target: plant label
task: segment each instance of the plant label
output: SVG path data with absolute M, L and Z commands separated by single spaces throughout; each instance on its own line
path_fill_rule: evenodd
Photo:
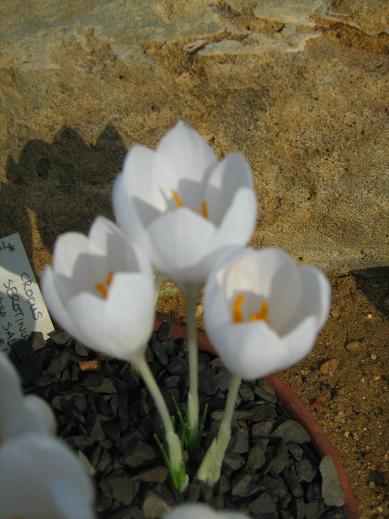
M 54 328 L 47 309 L 19 234 L 16 233 L 0 239 L 0 351 L 9 351 L 14 343 L 20 339 L 28 338 L 32 331 L 41 331 L 46 340 Z

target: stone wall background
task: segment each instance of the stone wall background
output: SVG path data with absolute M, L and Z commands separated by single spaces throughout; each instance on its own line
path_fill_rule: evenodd
M 69 230 L 86 231 L 97 214 L 111 215 L 110 200 L 111 184 L 122 163 L 126 149 L 136 142 L 153 146 L 178 119 L 184 119 L 206 137 L 220 157 L 237 149 L 246 155 L 253 170 L 261 211 L 253 242 L 255 246 L 279 245 L 303 262 L 314 263 L 329 272 L 342 273 L 355 269 L 388 264 L 388 95 L 389 3 L 384 0 L 189 0 L 74 0 L 70 3 L 51 0 L 2 0 L 0 7 L 0 236 L 19 231 L 37 272 L 47 263 L 57 234 Z

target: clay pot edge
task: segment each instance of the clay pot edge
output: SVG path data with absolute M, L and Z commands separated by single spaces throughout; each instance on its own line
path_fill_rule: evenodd
M 332 444 L 328 436 L 307 406 L 289 386 L 278 377 L 273 374 L 264 378 L 273 388 L 275 392 L 287 410 L 294 419 L 306 428 L 317 451 L 323 456 L 327 455 L 331 458 L 338 476 L 340 484 L 345 496 L 345 508 L 349 519 L 359 519 L 358 506 L 346 471 L 335 448 Z M 204 331 L 198 331 L 198 341 L 199 349 L 217 354 Z M 170 324 L 170 338 L 175 340 L 180 339 L 186 339 L 186 327 L 179 324 Z M 154 331 L 158 330 L 162 321 L 155 321 Z

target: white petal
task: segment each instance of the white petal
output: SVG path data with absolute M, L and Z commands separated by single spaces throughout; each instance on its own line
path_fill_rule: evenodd
M 226 273 L 226 268 L 221 268 L 216 270 L 209 275 L 205 288 L 204 295 L 204 316 L 206 329 L 209 330 L 217 328 L 223 324 L 228 324 L 231 320 L 231 316 L 230 309 L 225 296 L 224 286 Z
M 282 335 L 287 333 L 294 329 L 308 316 L 315 316 L 317 324 L 317 331 L 319 331 L 324 324 L 329 314 L 330 304 L 331 288 L 328 280 L 324 274 L 317 268 L 308 266 L 304 266 L 299 268 L 301 279 L 302 289 L 298 304 L 293 314 L 280 330 Z
M 110 350 L 105 352 L 113 356 L 127 361 L 137 356 L 144 350 L 152 332 L 154 322 L 156 293 L 152 278 L 139 274 L 118 273 L 114 276 L 107 302 L 104 320 L 106 335 Z
M 217 229 L 214 242 L 212 246 L 214 250 L 222 246 L 229 245 L 238 245 L 242 246 L 247 244 L 251 237 L 255 227 L 256 219 L 256 200 L 254 192 L 246 188 L 241 188 L 235 195 L 230 206 L 224 215 L 220 225 Z
M 53 268 L 56 273 L 60 273 L 67 277 L 72 277 L 76 262 L 81 254 L 89 254 L 90 249 L 89 246 L 89 239 L 84 234 L 73 232 L 69 232 L 61 235 L 56 240 L 53 253 Z
M 331 286 L 326 276 L 317 268 L 309 266 L 303 266 L 301 269 L 302 283 L 303 287 L 302 300 L 302 305 L 309 309 L 309 312 L 314 314 L 318 321 L 318 325 L 319 329 L 323 326 L 328 317 L 330 309 L 331 291 Z
M 247 516 L 237 512 L 219 512 L 212 510 L 209 506 L 202 504 L 184 504 L 177 506 L 174 510 L 163 516 L 163 519 L 248 519 Z
M 45 434 L 47 432 L 44 424 L 41 419 L 37 416 L 35 412 L 23 404 L 12 412 L 5 420 L 0 423 L 0 429 L 1 435 L 4 441 L 8 441 L 19 436 L 29 433 Z
M 312 316 L 305 319 L 293 330 L 282 338 L 282 339 L 286 344 L 289 354 L 288 358 L 284 365 L 279 368 L 281 369 L 285 369 L 302 360 L 312 349 L 314 345 L 318 330 L 318 323 L 315 317 Z
M 139 248 L 135 244 L 131 243 L 117 225 L 105 218 L 100 216 L 94 222 L 90 230 L 89 235 L 90 240 L 98 247 L 107 258 L 109 266 L 109 270 L 113 272 L 126 271 L 142 271 L 151 275 L 151 267 L 147 259 Z
M 67 302 L 67 308 L 74 327 L 74 336 L 86 345 L 95 350 L 104 353 L 108 353 L 107 349 L 110 345 L 107 345 L 108 337 L 106 337 L 104 325 L 104 319 L 106 307 L 106 301 L 99 297 L 86 292 L 81 292 Z M 81 337 L 85 338 L 82 341 Z
M 182 278 L 179 274 L 186 269 L 194 267 L 210 252 L 210 244 L 215 232 L 214 226 L 206 220 L 188 209 L 177 209 L 161 217 L 152 224 L 149 229 L 150 242 L 152 242 L 153 252 L 152 262 L 159 271 L 175 280 Z
M 245 249 L 239 257 L 238 255 L 229 270 L 226 279 L 226 296 L 230 301 L 236 292 L 252 292 L 257 295 L 269 299 L 272 290 L 273 280 L 279 271 L 286 265 L 291 263 L 290 258 L 281 249 L 273 248 L 260 249 L 262 250 Z
M 73 484 L 67 481 L 59 480 L 53 481 L 49 484 L 52 497 L 60 519 L 93 519 L 95 516 L 90 502 L 86 501 L 84 497 L 79 493 L 74 491 L 74 487 Z
M 0 519 L 14 517 L 25 517 L 29 519 L 60 519 L 50 492 L 50 485 L 53 480 L 64 481 L 72 486 L 74 494 L 82 495 L 85 502 L 91 505 L 94 497 L 93 487 L 81 467 L 77 459 L 63 443 L 49 436 L 42 436 L 35 434 L 26 434 L 3 444 L 0 450 Z
M 45 268 L 45 269 L 41 277 L 41 286 L 45 301 L 55 321 L 71 335 L 86 344 L 86 336 L 80 330 L 75 328 L 74 324 L 63 302 L 68 298 L 68 292 L 65 288 L 66 284 L 65 282 L 62 292 L 56 288 L 58 284 L 56 278 L 57 277 L 50 266 Z
M 163 519 L 218 519 L 219 515 L 206 505 L 200 504 L 183 504 L 178 506 L 173 510 L 167 514 L 163 516 Z
M 254 379 L 262 377 L 279 370 L 285 363 L 288 356 L 288 351 L 285 344 L 264 321 L 257 321 L 248 323 L 223 325 L 215 329 L 207 330 L 209 334 L 211 341 L 226 367 L 234 374 L 245 379 Z
M 35 414 L 35 415 L 41 422 L 43 426 L 45 431 L 50 434 L 55 434 L 56 430 L 56 422 L 54 414 L 50 406 L 41 398 L 35 395 L 29 395 L 24 398 L 24 403 L 25 407 Z
M 150 244 L 148 235 L 146 231 L 146 226 L 154 219 L 155 215 L 151 214 L 148 216 L 139 212 L 134 198 L 126 193 L 126 181 L 123 175 L 121 174 L 115 180 L 113 188 L 113 206 L 115 217 L 128 239 L 136 243 L 147 253 L 150 251 Z M 144 224 L 141 215 L 145 221 Z
M 208 211 L 210 220 L 216 224 L 214 225 L 219 225 L 239 189 L 244 187 L 253 192 L 253 186 L 250 168 L 244 156 L 238 153 L 234 153 L 226 157 L 223 161 L 218 164 L 212 172 L 207 183 L 203 197 L 208 205 Z
M 202 287 L 206 281 L 211 271 L 216 270 L 235 256 L 240 251 L 242 247 L 230 245 L 232 246 L 228 246 L 221 247 L 214 251 L 210 252 L 194 267 L 180 273 L 180 277 L 185 283 L 185 280 L 192 280 L 192 283 Z
M 95 282 L 104 278 L 109 270 L 109 265 L 103 251 L 94 245 L 88 237 L 78 233 L 65 233 L 58 238 L 54 248 L 53 267 L 55 274 L 60 274 L 67 279 L 68 287 L 74 294 L 82 290 L 91 290 L 94 286 Z
M 121 192 L 116 194 L 118 197 L 122 196 L 128 199 L 133 198 L 148 204 L 156 210 L 160 212 L 166 210 L 166 203 L 159 187 L 161 179 L 169 179 L 173 182 L 174 176 L 166 163 L 157 156 L 159 155 L 145 146 L 135 145 L 129 152 L 126 157 L 120 177 Z M 143 222 L 148 224 L 149 222 Z
M 212 149 L 199 133 L 180 121 L 161 140 L 157 150 L 158 157 L 160 157 L 167 163 L 174 175 L 179 181 L 178 185 L 173 185 L 171 189 L 176 189 L 183 200 L 185 206 L 198 211 L 204 189 L 204 184 L 206 176 L 217 160 L 215 155 Z

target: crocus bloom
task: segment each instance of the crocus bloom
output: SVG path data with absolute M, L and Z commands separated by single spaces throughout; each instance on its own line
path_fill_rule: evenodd
M 142 354 L 152 332 L 156 294 L 150 265 L 137 246 L 130 244 L 117 226 L 103 217 L 98 217 L 93 224 L 88 236 L 78 233 L 65 233 L 58 238 L 54 250 L 53 265 L 46 268 L 42 278 L 42 287 L 46 302 L 56 321 L 74 337 L 93 349 L 120 359 L 130 361 Z
M 52 437 L 29 433 L 3 443 L 0 447 L 0 519 L 20 518 L 33 519 L 94 519 L 93 508 L 94 492 L 92 484 L 75 456 L 64 443 Z
M 56 428 L 55 419 L 52 410 L 43 400 L 36 396 L 32 395 L 25 397 L 22 391 L 20 377 L 7 357 L 4 353 L 0 353 L 0 444 L 22 434 L 30 432 L 43 433 L 54 433 Z
M 235 153 L 218 162 L 211 148 L 198 133 L 180 122 L 163 137 L 156 151 L 138 145 L 133 147 L 127 155 L 122 172 L 115 181 L 113 196 L 114 210 L 117 220 L 127 235 L 145 250 L 152 264 L 162 273 L 173 279 L 184 290 L 201 287 L 210 271 L 233 249 L 248 242 L 254 229 L 256 217 L 256 202 L 249 166 L 242 155 Z
M 231 512 L 225 511 L 219 512 L 212 510 L 209 506 L 202 504 L 185 504 L 177 507 L 171 512 L 165 515 L 163 519 L 247 519 L 249 517 L 241 513 L 235 512 Z
M 240 254 L 210 276 L 205 289 L 204 313 L 206 329 L 212 343 L 228 369 L 235 375 L 245 379 L 254 379 L 288 367 L 297 362 L 309 353 L 312 348 L 316 337 L 328 316 L 330 303 L 330 285 L 324 274 L 316 268 L 307 266 L 298 266 L 281 250 L 274 248 L 259 250 L 244 249 Z

